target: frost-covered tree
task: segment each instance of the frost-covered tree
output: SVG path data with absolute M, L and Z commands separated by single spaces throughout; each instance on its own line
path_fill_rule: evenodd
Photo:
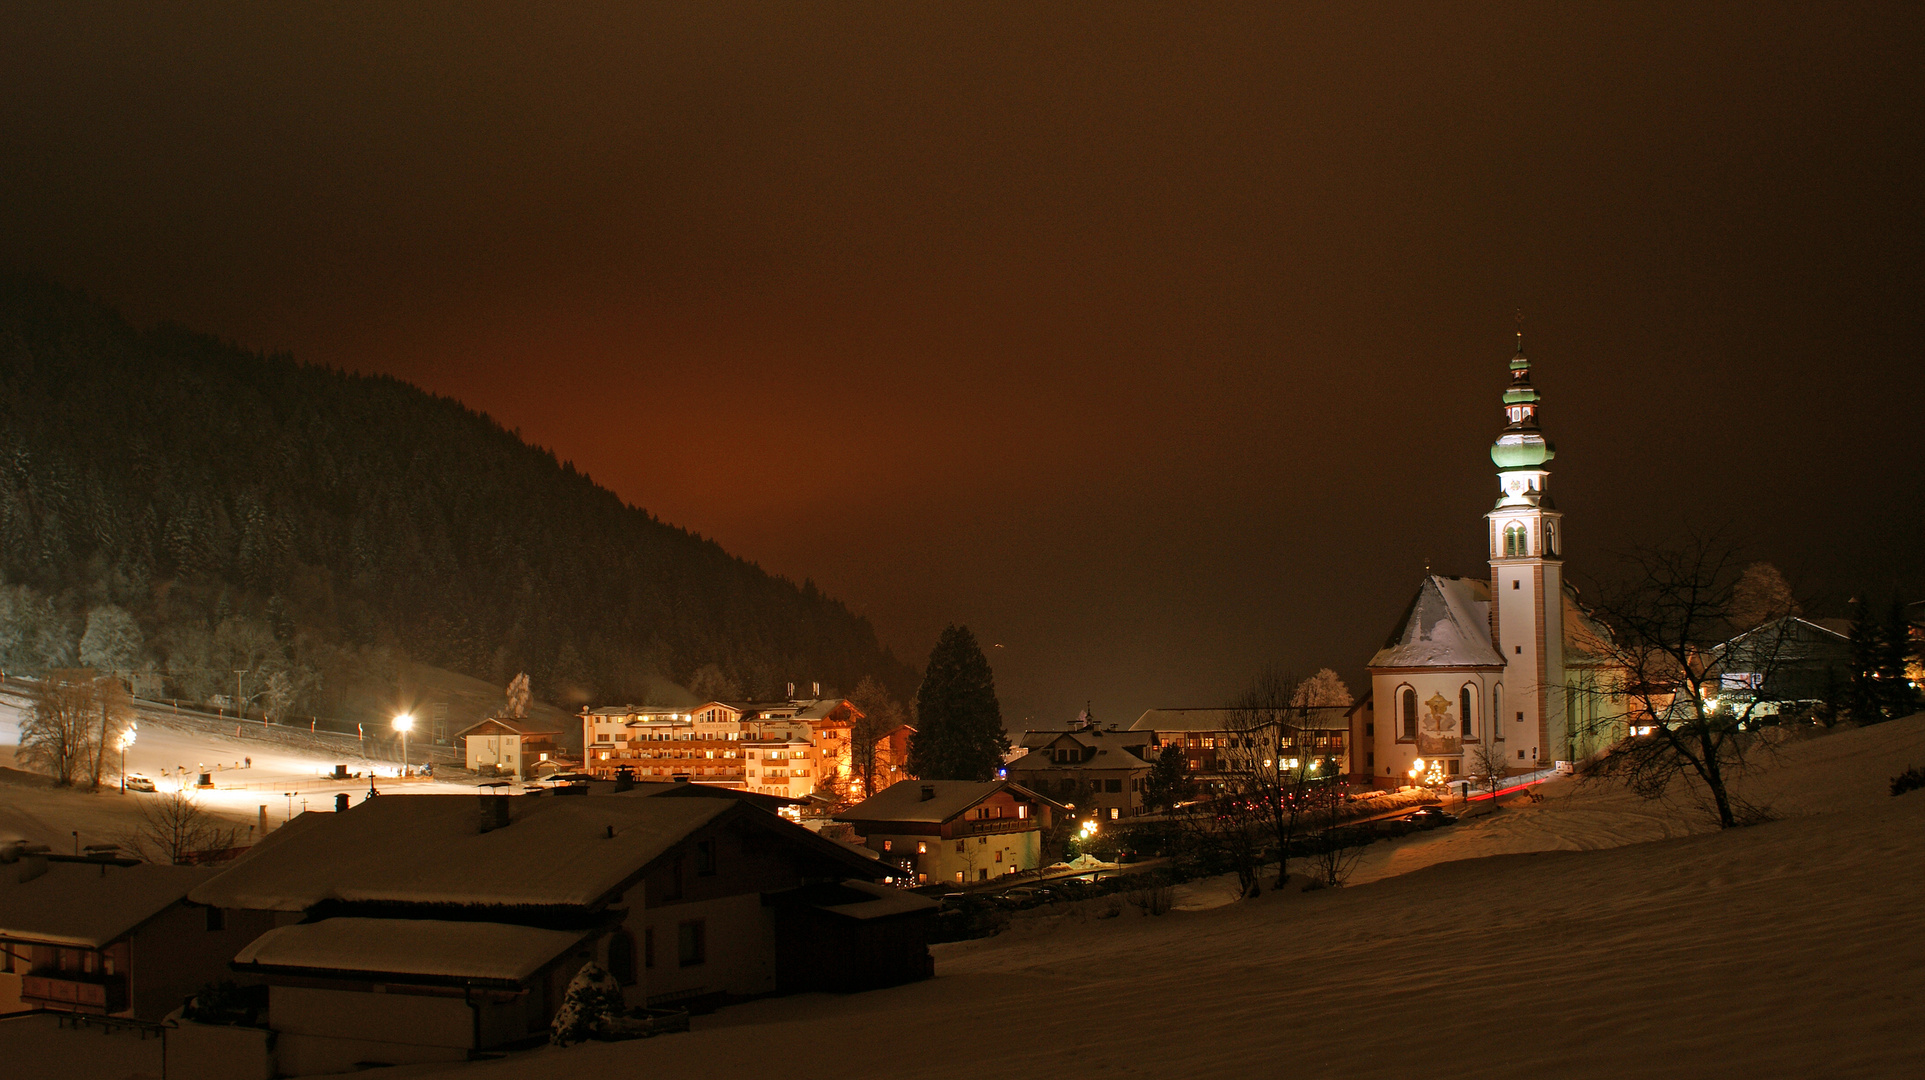
M 89 611 L 79 646 L 80 664 L 105 672 L 123 674 L 135 670 L 138 666 L 143 645 L 143 635 L 133 616 L 117 605 L 103 603 Z
M 92 669 L 49 670 L 35 686 L 32 702 L 22 720 L 18 757 L 51 775 L 59 786 L 70 786 L 84 779 L 94 788 L 98 788 L 107 750 L 133 716 L 130 705 L 119 679 L 98 676 Z
M 1800 609 L 1794 598 L 1789 583 L 1775 566 L 1766 562 L 1754 562 L 1746 567 L 1733 589 L 1730 607 L 1730 620 L 1739 630 L 1748 630 L 1784 616 L 1797 614 Z
M 532 701 L 532 696 L 529 677 L 526 673 L 519 673 L 510 682 L 505 690 L 506 700 L 504 716 L 511 719 L 523 719 L 527 717 Z
M 917 697 L 917 731 L 910 741 L 909 770 L 920 778 L 985 781 L 993 778 L 1010 743 L 1003 726 L 991 669 L 974 635 L 966 627 L 951 625 L 944 630 L 931 654 L 927 671 Z
M 1291 705 L 1300 707 L 1349 706 L 1354 701 L 1347 685 L 1338 673 L 1326 667 L 1299 683 L 1291 701 Z
M 691 674 L 688 685 L 689 692 L 702 702 L 739 699 L 743 693 L 738 683 L 729 678 L 718 664 L 710 663 L 698 668 Z
M 591 961 L 580 968 L 567 986 L 562 1003 L 551 1023 L 550 1042 L 559 1047 L 588 1040 L 602 1033 L 611 1021 L 621 1017 L 625 1010 L 624 996 L 620 985 L 607 969 Z

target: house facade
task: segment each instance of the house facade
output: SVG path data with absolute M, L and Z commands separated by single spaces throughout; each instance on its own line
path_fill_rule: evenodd
M 464 746 L 466 768 L 477 773 L 527 779 L 559 765 L 562 753 L 553 738 L 560 732 L 530 720 L 497 717 L 484 720 L 457 733 L 457 738 Z
M 1165 745 L 1181 749 L 1192 781 L 1203 792 L 1228 788 L 1234 775 L 1258 769 L 1260 763 L 1277 755 L 1320 763 L 1325 762 L 1339 775 L 1350 770 L 1350 719 L 1348 706 L 1306 706 L 1279 711 L 1274 717 L 1259 717 L 1227 708 L 1170 708 L 1146 710 L 1131 727 L 1131 731 L 1153 734 L 1148 756 L 1153 760 Z
M 856 796 L 861 783 L 854 770 L 852 734 L 864 714 L 846 697 L 774 701 L 710 701 L 697 706 L 666 708 L 622 706 L 583 711 L 585 767 L 592 775 L 609 779 L 625 767 L 642 782 L 678 780 L 731 787 L 797 800 L 820 794 L 839 802 Z M 899 737 L 887 733 L 878 744 L 878 773 L 901 778 L 906 757 L 906 728 Z
M 1144 789 L 1155 755 L 1156 733 L 1144 731 L 1124 731 L 1087 724 L 1066 729 L 1025 731 L 1019 745 L 1026 751 L 1005 766 L 1006 777 L 1027 789 L 1046 796 L 1074 810 L 1078 817 L 1092 815 L 1099 821 L 1121 821 L 1145 813 Z
M 1042 866 L 1042 831 L 1050 827 L 1056 803 L 1010 781 L 934 781 L 910 780 L 898 783 L 834 816 L 835 820 L 850 823 L 866 847 L 899 872 L 898 876 L 920 885 L 977 883 Z
M 262 935 L 235 956 L 234 968 L 266 981 L 279 1070 L 291 1074 L 345 1071 L 358 1063 L 454 1060 L 542 1033 L 559 1007 L 569 979 L 590 959 L 606 965 L 631 1005 L 728 1000 L 788 989 L 831 989 L 831 976 L 794 966 L 812 954 L 784 936 L 817 921 L 795 890 L 825 884 L 852 883 L 822 904 L 844 910 L 819 917 L 849 927 L 848 938 L 887 961 L 881 970 L 921 977 L 931 972 L 924 942 L 933 904 L 866 884 L 888 875 L 891 868 L 736 798 L 673 798 L 638 788 L 620 795 L 412 796 L 369 800 L 343 813 L 303 815 L 275 833 L 229 870 L 194 891 L 193 899 L 222 909 L 267 912 L 286 924 Z
M 191 889 L 215 875 L 216 870 L 138 863 L 131 860 L 50 855 L 46 850 L 8 844 L 0 871 L 0 1013 L 39 1010 L 160 1020 L 206 983 L 232 977 L 226 966 L 235 951 L 272 925 L 272 919 L 202 907 L 186 900 Z

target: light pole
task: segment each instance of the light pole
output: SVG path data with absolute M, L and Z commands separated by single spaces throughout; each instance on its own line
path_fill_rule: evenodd
M 407 744 L 408 734 L 413 725 L 413 717 L 407 713 L 403 713 L 396 716 L 393 721 L 393 727 L 400 733 L 402 741 L 402 760 L 401 774 L 405 777 L 408 763 Z
M 126 791 L 126 751 L 136 740 L 137 722 L 133 722 L 117 737 L 117 746 L 120 752 L 121 769 L 120 790 L 123 795 Z
M 234 672 L 237 676 L 235 701 L 237 713 L 237 721 L 244 721 L 244 704 L 242 694 L 242 681 L 247 669 L 235 669 Z

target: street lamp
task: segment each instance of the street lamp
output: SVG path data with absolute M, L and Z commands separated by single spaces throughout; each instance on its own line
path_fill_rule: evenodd
M 402 762 L 401 773 L 405 778 L 407 767 L 408 758 L 407 749 L 407 738 L 414 722 L 413 717 L 407 713 L 403 713 L 396 716 L 393 721 L 393 727 L 400 733 L 402 741 Z
M 120 752 L 121 766 L 120 790 L 123 795 L 126 791 L 126 751 L 136 740 L 137 722 L 133 722 L 117 737 L 116 745 Z

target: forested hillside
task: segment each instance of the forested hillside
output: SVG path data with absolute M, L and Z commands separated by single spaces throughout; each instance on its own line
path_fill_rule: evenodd
M 652 674 L 708 692 L 779 693 L 785 681 L 849 688 L 869 674 L 906 697 L 915 673 L 881 647 L 871 626 L 807 582 L 798 587 L 632 506 L 483 415 L 390 378 L 354 375 L 251 352 L 172 326 L 143 332 L 85 296 L 42 282 L 0 283 L 0 665 L 17 672 L 76 664 L 136 672 L 167 694 L 196 699 L 233 691 L 237 668 L 253 706 L 336 715 L 391 697 L 399 660 L 412 658 L 501 684 L 525 669 L 542 697 L 561 703 L 643 701 Z

